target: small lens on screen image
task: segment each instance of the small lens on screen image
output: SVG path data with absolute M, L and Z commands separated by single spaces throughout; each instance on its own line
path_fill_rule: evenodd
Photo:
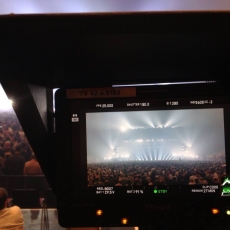
M 144 186 L 159 185 L 171 185 L 220 184 L 220 179 L 226 172 L 225 142 L 224 131 L 224 120 L 222 108 L 210 108 L 204 109 L 165 110 L 145 111 L 103 112 L 86 113 L 87 162 L 88 182 L 88 186 L 131 186 L 140 185 Z

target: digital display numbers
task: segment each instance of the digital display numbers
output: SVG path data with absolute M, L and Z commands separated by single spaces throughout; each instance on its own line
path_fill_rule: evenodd
M 195 105 L 202 105 L 209 104 L 213 104 L 213 100 L 194 100 L 190 101 L 190 104 Z
M 168 101 L 167 100 L 166 105 L 178 106 L 179 104 L 179 102 L 177 101 Z
M 115 191 L 113 187 L 97 187 L 96 192 L 96 194 L 100 194 L 111 195 L 115 194 Z
M 202 188 L 195 189 L 191 189 L 191 192 L 194 193 L 217 193 L 215 192 L 219 191 L 219 185 L 203 185 Z
M 108 87 L 106 88 L 85 88 L 71 89 L 67 89 L 66 94 L 67 98 L 72 99 L 80 99 L 99 98 L 110 98 L 129 97 L 136 97 L 136 87 L 130 87 L 116 88 Z
M 185 99 L 187 100 L 177 101 L 160 101 L 162 100 L 156 101 L 133 101 L 127 102 L 121 106 L 130 107 L 137 107 L 142 108 L 142 107 L 161 106 L 185 106 L 189 105 L 193 106 L 204 105 L 213 105 L 214 103 L 215 102 L 211 99 L 207 100 L 195 100 Z M 106 103 L 100 104 L 95 104 L 95 107 L 98 108 L 106 109 L 107 108 L 115 108 L 120 107 L 120 104 L 116 102 L 115 103 L 111 103 L 107 104 Z
M 96 104 L 96 108 L 113 108 L 114 106 L 114 104 Z
M 144 190 L 127 190 L 127 194 L 144 194 Z
M 178 185 L 170 186 L 166 185 L 156 186 L 141 186 L 125 187 L 127 186 L 121 187 L 92 187 L 93 190 L 92 190 L 94 194 L 99 195 L 99 194 L 104 195 L 125 195 L 125 194 L 129 195 L 133 194 L 134 195 L 141 195 L 162 196 L 168 196 L 172 195 L 175 196 L 188 195 L 186 196 L 195 195 L 195 196 L 200 195 L 204 196 L 208 194 L 209 194 L 213 196 L 230 196 L 230 190 L 229 186 L 230 182 L 230 177 L 229 177 L 222 182 L 221 189 L 220 191 L 220 185 L 218 184 L 206 185 Z M 220 193 L 221 190 L 221 195 Z
M 135 102 L 133 103 L 127 103 L 127 107 L 146 107 L 150 106 L 150 103 L 148 102 Z

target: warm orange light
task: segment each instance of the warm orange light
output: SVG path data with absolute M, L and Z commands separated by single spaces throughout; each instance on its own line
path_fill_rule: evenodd
M 103 214 L 103 210 L 97 210 L 96 213 L 97 216 L 101 216 Z
M 219 213 L 220 212 L 219 209 L 213 208 L 212 210 L 212 214 L 214 214 L 214 215 Z
M 125 225 L 126 224 L 128 223 L 128 219 L 126 218 L 122 218 L 121 223 Z

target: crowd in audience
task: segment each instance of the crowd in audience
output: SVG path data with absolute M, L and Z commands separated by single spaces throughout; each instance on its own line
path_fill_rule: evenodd
M 146 161 L 144 162 L 122 162 L 106 163 L 88 164 L 88 186 L 131 186 L 140 185 L 144 186 L 149 185 L 177 185 L 214 184 L 220 184 L 220 177 L 226 175 L 226 166 L 224 162 L 202 161 L 170 161 L 152 162 Z
M 39 163 L 37 161 L 35 156 L 21 127 L 14 113 L 4 112 L 1 111 L 0 116 L 0 175 L 41 175 L 42 173 Z

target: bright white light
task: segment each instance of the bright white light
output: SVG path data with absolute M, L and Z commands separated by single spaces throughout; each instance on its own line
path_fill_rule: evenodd
M 138 139 L 138 140 L 135 141 L 137 142 L 143 142 L 143 140 L 142 139 Z
M 90 0 L 84 1 L 60 0 L 56 1 L 52 0 L 49 1 L 43 0 L 38 1 L 34 0 L 23 0 L 19 1 L 11 0 L 1 0 L 0 15 L 19 14 L 57 14 L 80 13 L 98 13 L 129 12 L 152 12 L 161 11 L 165 12 L 176 11 L 176 12 L 181 11 L 229 11 L 230 7 L 229 1 L 193 1 L 185 0 L 181 1 L 177 0 L 159 1 L 139 1 L 111 1 L 109 5 L 107 1 L 96 1 Z M 150 84 L 139 84 L 142 85 L 153 85 L 170 84 L 168 83 L 154 83 Z M 198 83 L 203 81 L 192 81 L 193 84 Z
M 124 132 L 128 129 L 126 127 L 122 127 L 119 129 L 123 132 Z
M 5 111 L 12 110 L 12 106 L 13 102 L 12 100 L 8 99 L 0 83 L 0 109 L 1 111 Z
M 163 85 L 179 85 L 194 84 L 200 84 L 207 83 L 207 81 L 193 81 L 189 82 L 168 82 L 164 83 L 166 82 L 160 83 L 155 83 L 139 84 L 135 84 L 119 85 L 112 85 L 112 87 L 126 87 L 131 86 L 129 87 L 134 86 L 148 86 Z M 211 82 L 213 83 L 217 82 L 215 81 Z
M 54 88 L 53 91 L 53 110 L 55 113 L 55 95 L 56 91 L 60 88 Z

